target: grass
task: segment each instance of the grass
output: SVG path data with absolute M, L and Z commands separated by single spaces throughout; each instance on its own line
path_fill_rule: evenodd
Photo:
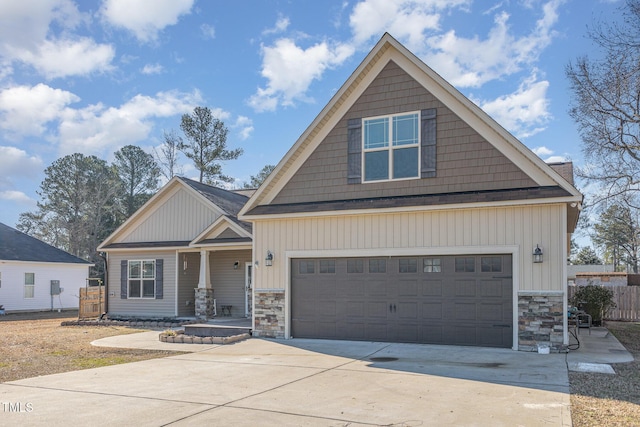
M 88 326 L 60 326 L 62 321 L 77 320 L 77 312 L 44 312 L 40 313 L 10 314 L 0 317 L 0 383 L 32 377 L 84 369 L 107 366 L 173 355 L 177 352 L 96 347 L 89 344 L 94 340 L 110 336 L 140 332 L 143 330 L 123 327 L 105 326 L 96 327 Z
M 612 364 L 617 375 L 575 372 L 569 372 L 569 377 L 571 389 L 571 402 L 573 426 L 578 427 L 640 426 L 640 323 L 624 322 L 606 322 L 606 326 L 634 357 L 635 361 L 628 363 Z

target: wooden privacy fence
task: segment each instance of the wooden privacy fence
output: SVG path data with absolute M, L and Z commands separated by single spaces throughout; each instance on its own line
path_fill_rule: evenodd
M 606 286 L 606 288 L 612 290 L 614 295 L 613 299 L 616 304 L 616 308 L 609 310 L 604 317 L 606 320 L 625 321 L 640 321 L 640 286 Z M 571 298 L 575 292 L 577 287 L 573 286 L 568 286 L 568 297 Z
M 105 286 L 93 286 L 91 287 L 80 288 L 79 309 L 78 317 L 83 319 L 88 318 L 97 318 L 104 312 L 105 304 Z

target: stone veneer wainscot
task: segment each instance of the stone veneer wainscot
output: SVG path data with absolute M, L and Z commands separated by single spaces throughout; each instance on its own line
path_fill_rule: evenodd
M 285 315 L 285 296 L 284 291 L 255 291 L 254 298 L 254 320 L 253 337 L 280 338 L 286 338 L 284 333 Z
M 548 345 L 552 352 L 558 352 L 564 350 L 563 339 L 565 312 L 563 303 L 564 297 L 564 293 L 527 293 L 523 292 L 518 294 L 518 350 L 523 351 L 537 351 L 539 344 Z

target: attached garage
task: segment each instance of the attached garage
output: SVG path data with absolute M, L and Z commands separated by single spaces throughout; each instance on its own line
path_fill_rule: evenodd
M 314 338 L 481 346 L 512 348 L 513 341 L 513 287 L 511 255 L 498 254 L 494 255 L 459 255 L 451 256 L 291 259 L 291 336 L 298 338 Z

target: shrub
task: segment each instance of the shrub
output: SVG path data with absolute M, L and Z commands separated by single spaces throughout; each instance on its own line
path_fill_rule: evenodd
M 569 301 L 571 305 L 583 309 L 587 314 L 591 315 L 594 324 L 601 324 L 602 321 L 606 313 L 611 309 L 617 307 L 613 299 L 613 291 L 605 287 L 591 284 L 584 286 L 580 286 Z

